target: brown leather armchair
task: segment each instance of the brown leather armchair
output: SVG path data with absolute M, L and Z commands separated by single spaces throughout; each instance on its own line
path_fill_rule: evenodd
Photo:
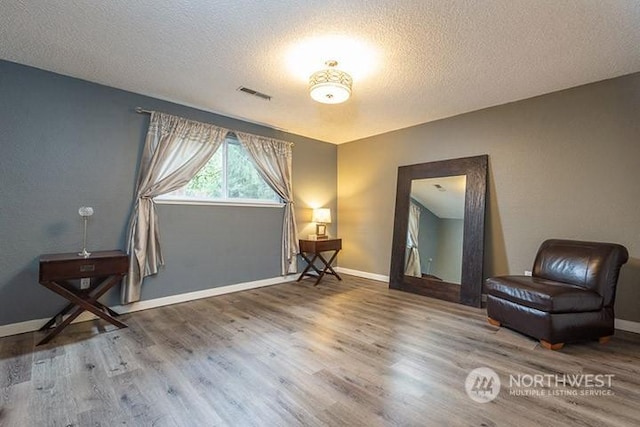
M 486 279 L 488 322 L 495 326 L 502 325 L 540 340 L 541 345 L 547 349 L 558 350 L 568 341 L 598 339 L 602 343 L 608 342 L 614 331 L 614 303 L 620 267 L 628 261 L 628 253 L 625 247 L 617 244 L 563 240 L 547 240 L 540 246 L 534 264 L 531 276 L 503 276 Z

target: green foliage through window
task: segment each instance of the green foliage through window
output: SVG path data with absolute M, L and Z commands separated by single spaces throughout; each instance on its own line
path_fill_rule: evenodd
M 260 175 L 243 147 L 236 138 L 228 137 L 208 162 L 186 186 L 160 198 L 172 199 L 224 201 L 240 201 L 281 202 L 280 198 L 269 186 Z

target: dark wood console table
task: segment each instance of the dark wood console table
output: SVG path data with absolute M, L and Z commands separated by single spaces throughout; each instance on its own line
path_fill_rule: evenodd
M 299 240 L 300 254 L 307 263 L 306 267 L 300 275 L 297 281 L 302 280 L 305 276 L 318 277 L 314 285 L 318 285 L 322 278 L 327 274 L 335 276 L 338 280 L 342 280 L 338 273 L 332 268 L 331 264 L 335 259 L 338 253 L 341 249 L 341 239 L 332 239 L 304 240 Z M 329 251 L 334 251 L 328 262 L 321 253 Z M 318 259 L 325 265 L 322 269 L 317 267 L 314 262 Z M 312 269 L 314 273 L 308 272 Z M 313 255 L 310 260 L 309 255 Z
M 55 328 L 48 333 L 37 345 L 43 344 L 48 342 L 56 336 L 84 311 L 88 311 L 121 329 L 128 326 L 116 319 L 120 315 L 99 302 L 98 299 L 121 280 L 126 275 L 129 265 L 129 257 L 123 252 L 118 250 L 93 252 L 89 257 L 80 256 L 76 253 L 50 254 L 40 256 L 39 271 L 39 283 L 71 302 L 44 325 L 39 331 L 45 331 L 55 324 Z M 81 289 L 68 281 L 89 278 L 92 282 L 87 289 Z M 68 318 L 62 318 L 69 312 Z

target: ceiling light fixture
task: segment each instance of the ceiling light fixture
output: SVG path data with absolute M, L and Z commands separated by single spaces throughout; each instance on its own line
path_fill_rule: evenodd
M 327 68 L 312 74 L 309 80 L 310 97 L 318 102 L 328 104 L 336 104 L 344 102 L 351 96 L 352 80 L 350 75 L 336 68 L 338 62 L 334 60 L 325 62 Z

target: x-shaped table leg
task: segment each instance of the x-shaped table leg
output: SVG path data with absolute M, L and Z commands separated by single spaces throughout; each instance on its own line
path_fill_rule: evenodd
M 331 264 L 337 256 L 338 252 L 339 251 L 335 251 L 331 257 L 328 262 L 322 255 L 323 254 L 318 254 L 318 258 L 324 263 L 324 267 L 317 280 L 314 286 L 318 285 L 322 277 L 326 274 L 330 274 L 334 276 L 340 280 L 342 280 L 338 273 L 332 268 Z
M 338 278 L 338 280 L 342 280 L 338 273 L 331 267 L 331 264 L 335 259 L 339 251 L 335 250 L 328 262 L 321 253 L 315 253 L 313 257 L 310 260 L 303 251 L 300 255 L 307 263 L 306 267 L 300 275 L 296 281 L 300 281 L 305 275 L 315 277 L 314 275 L 309 273 L 310 268 L 311 270 L 312 268 L 317 275 L 316 283 L 315 281 L 314 286 L 317 286 L 326 273 L 334 276 Z M 324 265 L 322 270 L 315 265 L 315 260 L 320 259 Z
M 73 286 L 66 283 L 58 283 L 54 281 L 42 282 L 44 286 L 67 299 L 71 302 L 60 312 L 45 324 L 40 330 L 45 330 L 54 324 L 56 319 L 71 311 L 68 317 L 59 324 L 37 344 L 45 344 L 55 337 L 85 310 L 90 312 L 110 323 L 120 328 L 126 328 L 127 325 L 114 318 L 115 312 L 96 301 L 113 286 L 122 276 L 110 276 L 84 295 L 73 290 Z

